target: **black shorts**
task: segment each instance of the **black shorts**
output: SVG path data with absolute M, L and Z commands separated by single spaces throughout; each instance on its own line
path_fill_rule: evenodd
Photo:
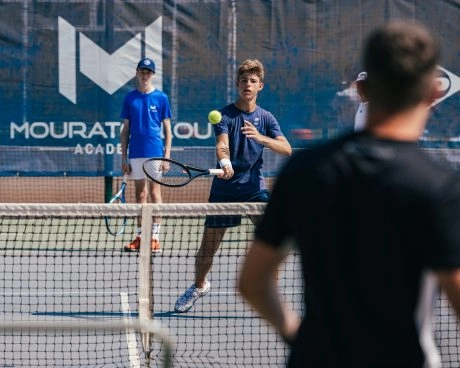
M 269 191 L 265 189 L 250 195 L 246 198 L 242 197 L 236 202 L 234 197 L 230 198 L 225 196 L 216 196 L 211 194 L 209 198 L 209 203 L 225 203 L 248 202 L 268 202 L 269 198 Z M 205 227 L 214 228 L 223 228 L 239 226 L 241 223 L 241 215 L 226 215 L 220 216 L 210 215 L 206 216 Z

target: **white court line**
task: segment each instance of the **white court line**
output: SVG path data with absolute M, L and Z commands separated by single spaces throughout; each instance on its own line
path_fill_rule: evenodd
M 126 328 L 126 335 L 130 365 L 131 368 L 140 368 L 140 364 L 136 340 L 136 336 L 132 328 Z M 120 295 L 121 299 L 121 305 L 122 311 L 125 316 L 131 316 L 131 311 L 129 305 L 128 294 L 121 291 Z M 124 319 L 127 324 L 130 320 L 126 317 Z

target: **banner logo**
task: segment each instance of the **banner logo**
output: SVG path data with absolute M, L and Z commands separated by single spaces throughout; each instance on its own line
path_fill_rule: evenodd
M 81 32 L 77 33 L 75 28 L 63 18 L 58 17 L 58 48 L 59 70 L 59 92 L 75 105 L 77 101 L 77 64 L 80 72 L 104 90 L 111 95 L 133 78 L 135 74 L 135 68 L 138 62 L 142 57 L 142 33 L 137 34 L 112 54 L 109 54 Z M 154 79 L 154 86 L 162 90 L 162 77 L 163 73 L 162 62 L 162 16 L 155 21 L 147 26 L 144 33 L 145 56 L 153 59 L 156 65 L 156 75 Z M 77 53 L 77 36 L 79 48 Z
M 434 106 L 456 93 L 460 91 L 460 78 L 451 72 L 440 66 L 437 67 L 441 75 L 437 78 L 442 94 L 442 96 L 434 101 L 432 106 Z

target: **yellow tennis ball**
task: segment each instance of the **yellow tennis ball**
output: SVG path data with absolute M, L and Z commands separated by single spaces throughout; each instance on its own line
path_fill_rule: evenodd
M 213 124 L 217 124 L 221 121 L 222 117 L 220 112 L 216 110 L 213 110 L 209 112 L 208 117 L 208 121 Z

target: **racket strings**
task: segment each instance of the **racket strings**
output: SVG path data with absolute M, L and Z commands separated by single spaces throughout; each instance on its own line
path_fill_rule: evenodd
M 179 164 L 172 162 L 168 162 L 169 167 L 165 169 L 160 160 L 158 161 L 147 161 L 144 165 L 144 169 L 149 176 L 154 180 L 160 183 L 168 185 L 173 185 L 175 186 L 185 184 L 191 180 L 191 176 L 189 171 L 185 168 Z
M 127 224 L 127 217 L 121 218 L 111 218 L 106 215 L 105 220 L 107 230 L 110 234 L 115 236 L 123 233 Z M 124 180 L 118 193 L 116 193 L 114 197 L 109 201 L 109 204 L 120 205 L 125 203 L 125 195 L 126 183 Z

